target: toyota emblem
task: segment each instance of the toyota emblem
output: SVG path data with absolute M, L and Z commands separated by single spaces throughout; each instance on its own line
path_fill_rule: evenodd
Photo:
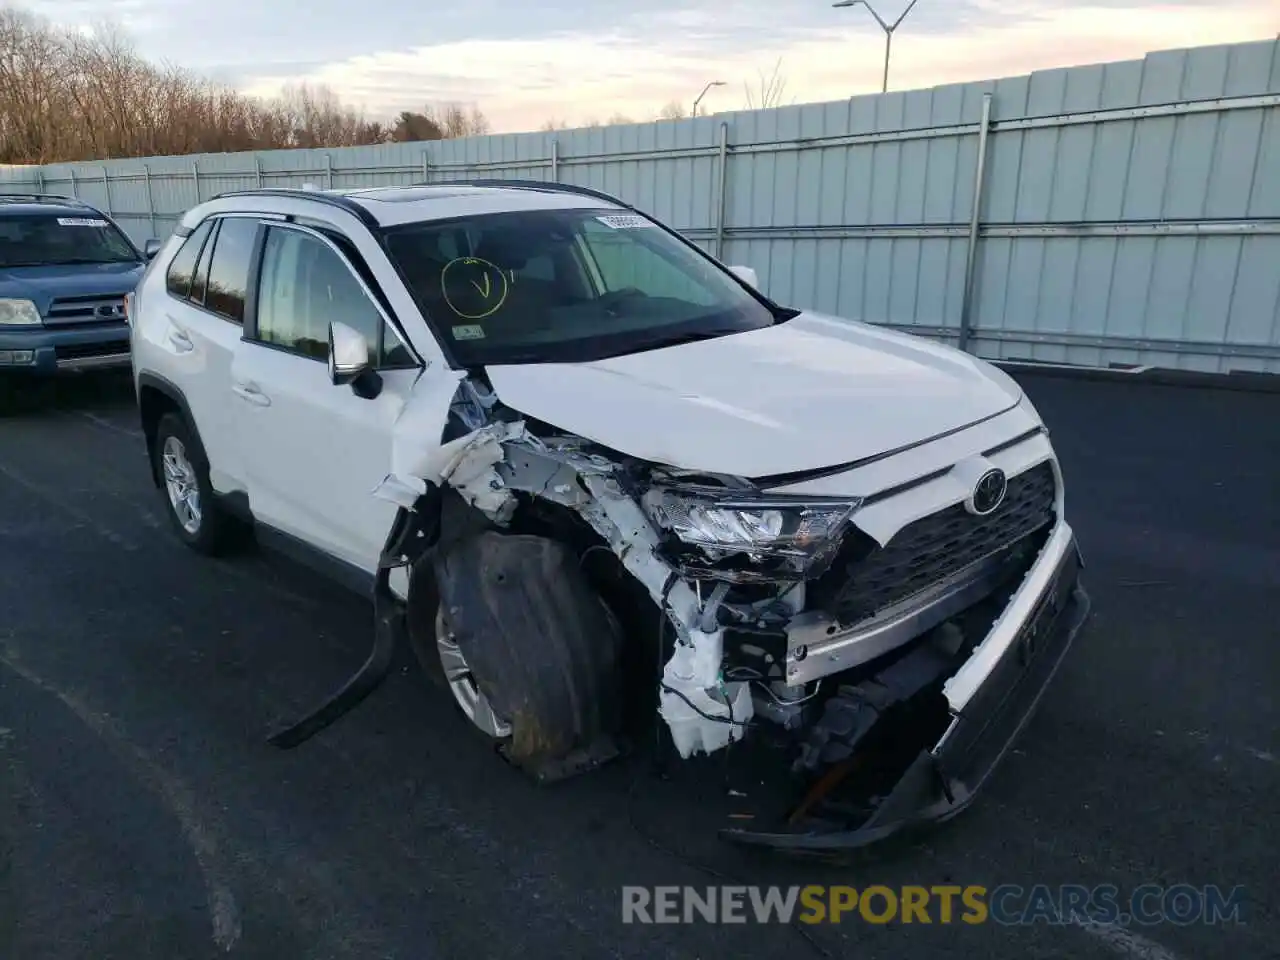
M 996 510 L 1004 500 L 1007 490 L 1007 478 L 1004 472 L 996 467 L 985 472 L 977 481 L 970 496 L 968 505 L 971 513 L 981 516 L 988 515 Z

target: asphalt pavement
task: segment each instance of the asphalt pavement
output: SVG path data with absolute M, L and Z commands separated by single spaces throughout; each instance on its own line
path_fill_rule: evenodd
M 213 562 L 188 553 L 170 533 L 149 476 L 128 379 L 90 377 L 32 392 L 0 421 L 0 957 L 4 960 L 271 958 L 735 957 L 992 958 L 1138 957 L 1153 960 L 1273 956 L 1280 933 L 1275 874 L 1280 838 L 1280 735 L 1280 394 L 1022 376 L 1050 429 L 1066 472 L 1068 512 L 1082 540 L 1094 615 L 1031 723 L 973 809 L 927 839 L 840 867 L 802 865 L 743 853 L 713 837 L 688 801 L 636 759 L 556 787 L 533 787 L 470 739 L 450 703 L 431 693 L 407 657 L 375 697 L 322 735 L 291 753 L 269 747 L 264 735 L 329 692 L 366 654 L 370 607 L 289 564 L 255 555 Z M 726 884 L 1016 884 L 1215 885 L 1244 888 L 1243 924 L 1141 927 L 870 924 L 853 917 L 838 926 L 623 925 L 621 886 Z

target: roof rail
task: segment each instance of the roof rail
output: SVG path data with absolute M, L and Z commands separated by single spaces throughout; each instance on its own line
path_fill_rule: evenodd
M 512 179 L 480 179 L 473 179 L 420 182 L 411 185 L 424 187 L 439 186 L 466 186 L 530 190 L 581 195 L 604 201 L 634 211 L 634 206 L 613 195 L 591 188 L 551 181 Z
M 376 219 L 365 207 L 344 195 L 311 189 L 275 187 L 223 192 L 215 195 L 212 200 L 242 197 L 262 196 L 309 200 L 340 208 L 354 215 L 372 229 L 377 229 L 379 225 Z

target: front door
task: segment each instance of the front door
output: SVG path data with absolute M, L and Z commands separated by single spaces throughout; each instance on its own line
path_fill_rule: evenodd
M 371 494 L 391 469 L 392 430 L 420 370 L 337 246 L 314 231 L 291 225 L 270 225 L 265 239 L 255 307 L 231 366 L 231 392 L 251 508 L 257 520 L 364 571 L 374 572 L 397 507 Z M 333 386 L 327 368 L 329 324 L 336 320 L 364 333 L 383 387 L 375 398 L 362 398 L 349 386 Z

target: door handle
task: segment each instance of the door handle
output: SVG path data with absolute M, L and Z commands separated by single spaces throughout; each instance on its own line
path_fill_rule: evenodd
M 188 352 L 194 349 L 194 345 L 189 336 L 186 332 L 176 327 L 171 327 L 168 334 L 168 341 L 180 352 Z
M 271 402 L 270 398 L 259 390 L 256 384 L 251 383 L 235 384 L 232 389 L 236 395 L 245 400 L 256 405 L 263 406 L 269 406 Z

